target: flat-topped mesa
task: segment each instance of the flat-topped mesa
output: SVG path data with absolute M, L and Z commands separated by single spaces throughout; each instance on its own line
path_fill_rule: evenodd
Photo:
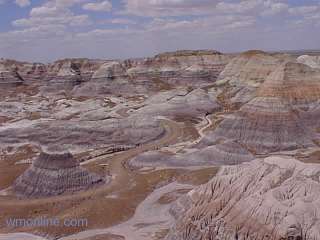
M 21 176 L 17 178 L 13 186 L 13 190 L 17 196 L 21 197 L 30 198 L 49 197 L 64 194 L 71 194 L 82 190 L 86 190 L 104 183 L 105 181 L 103 178 L 95 174 L 89 172 L 80 166 L 78 162 L 74 159 L 72 154 L 68 152 L 60 153 L 48 153 L 42 152 L 39 156 L 33 163 Z
M 219 63 L 227 63 L 230 58 L 230 56 L 225 55 L 219 52 L 212 50 L 205 50 L 193 51 L 184 50 L 180 51 L 163 53 L 159 54 L 152 58 L 148 58 L 143 64 L 152 67 L 152 66 L 156 67 L 157 65 L 165 67 L 173 67 L 177 68 L 182 67 L 182 68 L 194 65 L 204 67 Z
M 275 156 L 261 159 L 235 166 L 225 166 L 221 168 L 216 176 L 206 184 L 196 188 L 180 199 L 172 206 L 171 213 L 176 217 L 176 222 L 165 240 L 234 240 L 239 239 L 261 240 L 265 239 L 272 240 L 313 240 L 320 239 L 320 222 L 319 218 L 320 190 L 319 176 L 320 170 L 320 164 L 306 164 L 292 158 Z
M 320 100 L 320 70 L 310 68 L 309 66 L 303 64 L 292 62 L 287 62 L 280 65 L 274 72 L 270 74 L 266 80 L 261 86 L 257 93 L 258 96 L 263 97 L 277 97 L 285 101 L 287 101 L 293 104 L 306 103 L 314 102 Z
M 111 79 L 119 77 L 127 77 L 127 73 L 126 64 L 121 62 L 115 61 L 109 61 L 111 62 L 107 62 L 100 66 L 98 70 L 94 72 L 93 76 L 92 74 L 92 79 L 106 78 Z

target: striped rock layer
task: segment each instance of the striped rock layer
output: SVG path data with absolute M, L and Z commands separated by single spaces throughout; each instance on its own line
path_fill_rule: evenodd
M 66 193 L 73 193 L 78 191 L 85 190 L 100 184 L 105 183 L 103 179 L 97 175 L 90 173 L 79 165 L 79 164 L 70 153 L 56 154 L 41 153 L 39 157 L 34 162 L 31 167 L 24 172 L 15 182 L 13 186 L 13 190 L 18 196 L 25 197 L 47 197 L 60 195 Z
M 319 110 L 320 90 L 320 72 L 303 64 L 287 62 L 279 66 L 266 80 L 257 91 L 256 97 L 240 108 L 234 115 L 223 120 L 213 134 L 215 138 L 230 139 L 236 140 L 244 145 L 255 153 L 263 153 L 295 149 L 314 145 L 317 141 L 316 130 L 319 124 L 316 120 L 320 114 Z

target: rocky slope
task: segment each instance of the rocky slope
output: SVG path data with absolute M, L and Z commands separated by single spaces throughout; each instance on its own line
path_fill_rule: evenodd
M 70 153 L 48 153 L 42 152 L 29 169 L 26 170 L 15 182 L 13 186 L 13 190 L 18 196 L 30 198 L 31 197 L 47 197 L 60 195 L 66 193 L 73 193 L 78 191 L 85 190 L 105 182 L 105 180 L 97 175 L 90 173 L 79 165 L 79 164 Z
M 320 183 L 319 185 L 320 166 L 316 164 L 305 164 L 291 158 L 283 157 L 269 157 L 251 162 L 236 166 L 223 167 L 211 181 L 193 190 L 179 200 L 171 210 L 177 220 L 176 224 L 168 235 L 166 240 L 230 240 L 240 239 L 261 240 L 265 239 L 276 240 L 302 240 L 311 240 L 320 239 L 319 200 Z

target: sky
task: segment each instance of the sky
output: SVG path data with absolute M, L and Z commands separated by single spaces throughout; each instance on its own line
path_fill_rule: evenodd
M 238 52 L 251 49 L 272 50 L 287 50 L 320 49 L 320 0 L 150 0 L 0 0 L 0 58 L 7 58 L 37 62 L 51 62 L 57 59 L 82 57 L 106 59 L 120 59 L 151 56 L 161 52 L 172 51 L 184 49 L 213 49 L 223 52 Z

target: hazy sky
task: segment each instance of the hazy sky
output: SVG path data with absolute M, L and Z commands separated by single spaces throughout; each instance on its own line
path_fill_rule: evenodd
M 122 58 L 148 56 L 161 52 L 179 49 L 214 49 L 224 52 L 242 51 L 249 49 L 277 50 L 286 49 L 320 49 L 320 0 L 167 0 L 0 0 L 0 57 L 23 60 L 48 62 L 59 58 L 72 57 L 107 58 Z

